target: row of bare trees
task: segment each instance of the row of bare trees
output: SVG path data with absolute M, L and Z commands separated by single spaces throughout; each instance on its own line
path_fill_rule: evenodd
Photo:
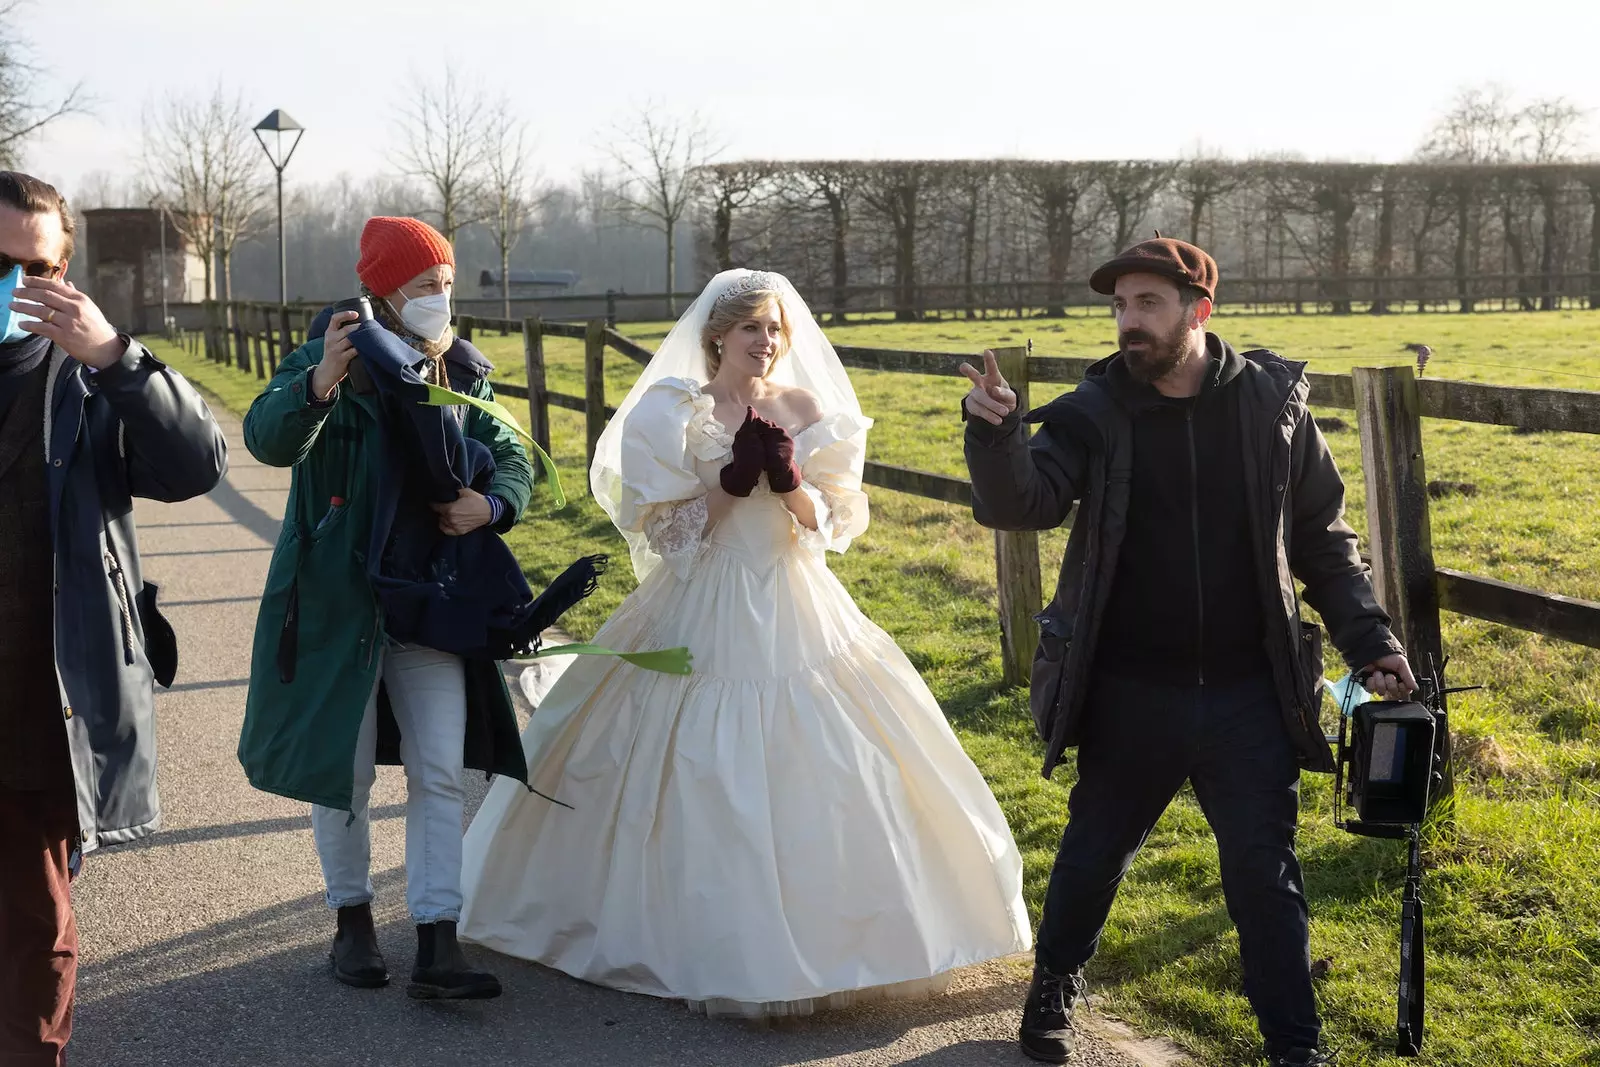
M 811 289 L 829 292 L 833 308 L 846 308 L 852 284 L 892 285 L 899 315 L 916 315 L 919 289 L 930 284 L 969 290 L 1009 282 L 1043 282 L 1048 310 L 1062 313 L 1070 279 L 1085 277 L 1092 264 L 1158 229 L 1206 245 L 1233 277 L 1323 278 L 1335 311 L 1351 310 L 1350 278 L 1448 276 L 1463 311 L 1477 301 L 1474 278 L 1486 274 L 1510 275 L 1523 307 L 1554 307 L 1564 275 L 1588 273 L 1591 300 L 1600 305 L 1600 164 L 1584 160 L 1586 113 L 1566 100 L 1546 98 L 1519 107 L 1504 89 L 1491 86 L 1464 91 L 1437 121 L 1410 162 L 1392 165 L 1315 162 L 1283 158 L 1090 161 L 746 161 L 704 164 L 693 170 L 704 271 L 757 262 L 784 270 Z M 1374 292 L 1373 311 L 1390 309 L 1380 287 Z
M 1600 164 L 1422 162 L 1396 165 L 1254 161 L 1191 160 L 1185 161 L 890 161 L 741 162 L 704 167 L 700 226 L 707 271 L 758 262 L 784 271 L 811 288 L 829 291 L 834 308 L 846 308 L 852 284 L 894 285 L 894 304 L 904 317 L 914 316 L 921 286 L 976 287 L 1005 282 L 1044 281 L 1051 312 L 1062 313 L 1070 280 L 1085 277 L 1093 264 L 1157 230 L 1202 244 L 1217 257 L 1226 277 L 1322 277 L 1336 311 L 1350 311 L 1349 279 L 1448 275 L 1467 311 L 1473 306 L 1473 278 L 1487 273 L 1512 276 L 1524 307 L 1554 307 L 1562 275 L 1600 272 Z

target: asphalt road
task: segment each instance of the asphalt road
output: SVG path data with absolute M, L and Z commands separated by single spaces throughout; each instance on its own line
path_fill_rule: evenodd
M 306 805 L 252 790 L 234 755 L 244 707 L 254 615 L 287 492 L 288 472 L 260 466 L 244 449 L 237 420 L 222 414 L 232 447 L 229 479 L 207 498 L 176 505 L 138 503 L 144 564 L 180 637 L 180 670 L 175 686 L 158 697 L 160 782 L 165 829 L 153 838 L 91 855 L 74 890 L 83 955 L 71 1062 L 96 1067 L 447 1065 L 711 1064 L 750 1067 L 916 1064 L 925 1067 L 1021 1065 L 1014 1034 L 1025 987 L 1025 960 L 1004 961 L 966 971 L 950 994 L 922 1003 L 883 1004 L 770 1025 L 697 1017 L 674 1003 L 592 987 L 547 969 L 470 947 L 468 952 L 500 976 L 507 992 L 495 1001 L 448 1004 L 409 1001 L 400 980 L 376 992 L 346 988 L 330 978 L 326 957 L 333 919 L 324 905 Z M 403 904 L 403 777 L 398 768 L 382 768 L 374 795 L 373 855 L 380 940 L 392 972 L 402 979 L 413 961 L 414 935 Z M 1122 1067 L 1141 1062 L 1090 1036 L 1078 1063 Z M 486 783 L 474 781 L 474 809 Z

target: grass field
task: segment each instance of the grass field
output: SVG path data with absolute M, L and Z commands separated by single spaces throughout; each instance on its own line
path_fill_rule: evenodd
M 1452 703 L 1461 788 L 1457 833 L 1427 848 L 1429 1031 L 1422 1063 L 1502 1067 L 1538 1064 L 1600 1064 L 1600 999 L 1594 970 L 1600 946 L 1600 652 L 1457 616 L 1445 616 L 1452 684 L 1484 684 Z M 1023 693 L 1000 689 L 992 537 L 960 509 L 891 492 L 876 492 L 872 527 L 847 555 L 829 561 L 866 612 L 895 636 L 932 687 L 1008 814 L 1026 860 L 1028 902 L 1036 909 L 1064 817 L 1070 767 L 1045 783 Z M 1172 1035 L 1208 1064 L 1251 1063 L 1258 1037 L 1238 979 L 1237 943 L 1221 898 L 1215 847 L 1187 790 L 1165 815 L 1125 884 L 1089 977 L 1110 1008 L 1149 1031 Z M 1571 595 L 1600 600 L 1600 435 L 1536 434 L 1430 420 L 1424 427 L 1428 476 L 1475 484 L 1477 494 L 1434 501 L 1431 530 L 1438 564 Z M 1214 329 L 1242 347 L 1265 345 L 1322 370 L 1411 361 L 1407 341 L 1433 345 L 1429 374 L 1515 384 L 1600 388 L 1600 312 L 1369 317 L 1218 316 Z M 1399 895 L 1404 859 L 1399 844 L 1351 837 L 1330 826 L 1331 779 L 1306 775 L 1300 841 L 1313 917 L 1313 955 L 1331 963 L 1318 988 L 1329 1040 L 1347 1064 L 1400 1064 L 1392 1054 Z M 572 504 L 558 515 L 535 509 L 511 537 L 533 580 L 547 580 L 583 551 L 610 551 L 618 561 L 599 593 L 567 618 L 574 633 L 588 635 L 633 585 L 619 539 L 584 492 L 581 415 L 552 408 L 555 451 Z M 874 459 L 955 474 L 963 473 L 956 408 L 964 382 L 861 372 L 853 375 L 866 412 L 878 419 L 869 444 Z M 1108 317 L 1049 320 L 859 325 L 830 331 L 835 343 L 965 351 L 1032 338 L 1037 355 L 1096 355 L 1114 347 Z M 158 343 L 156 350 L 238 411 L 259 389 L 254 378 L 206 364 Z M 1327 435 L 1349 483 L 1352 523 L 1364 533 L 1358 441 L 1351 412 L 1317 412 L 1345 421 Z M 581 393 L 581 345 L 548 340 L 551 389 Z M 497 380 L 521 381 L 520 339 L 479 335 L 479 344 L 501 367 Z M 637 368 L 609 353 L 608 398 L 620 400 Z M 1049 585 L 1065 539 L 1057 532 L 1043 540 Z M 666 326 L 624 328 L 652 348 Z

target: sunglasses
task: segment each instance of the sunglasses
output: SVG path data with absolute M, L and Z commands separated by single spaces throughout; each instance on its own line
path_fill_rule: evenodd
M 20 260 L 0 252 L 0 276 L 8 274 L 14 269 L 20 266 L 25 276 L 37 278 L 55 278 L 62 270 L 62 265 L 42 260 Z

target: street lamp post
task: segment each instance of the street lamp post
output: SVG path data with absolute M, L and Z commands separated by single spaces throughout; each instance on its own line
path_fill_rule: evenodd
M 274 109 L 269 115 L 254 127 L 253 131 L 276 172 L 279 276 L 279 301 L 281 310 L 286 306 L 286 268 L 284 238 L 283 187 L 283 173 L 304 132 L 303 128 L 281 109 Z M 269 147 L 263 133 L 274 133 L 274 145 Z M 286 152 L 284 148 L 284 137 L 289 134 L 293 134 Z
M 160 253 L 160 286 L 161 296 L 162 334 L 170 340 L 172 336 L 169 313 L 168 298 L 168 272 L 167 251 L 165 237 L 167 221 L 167 210 L 165 201 L 158 197 L 155 202 L 158 212 L 158 218 Z

